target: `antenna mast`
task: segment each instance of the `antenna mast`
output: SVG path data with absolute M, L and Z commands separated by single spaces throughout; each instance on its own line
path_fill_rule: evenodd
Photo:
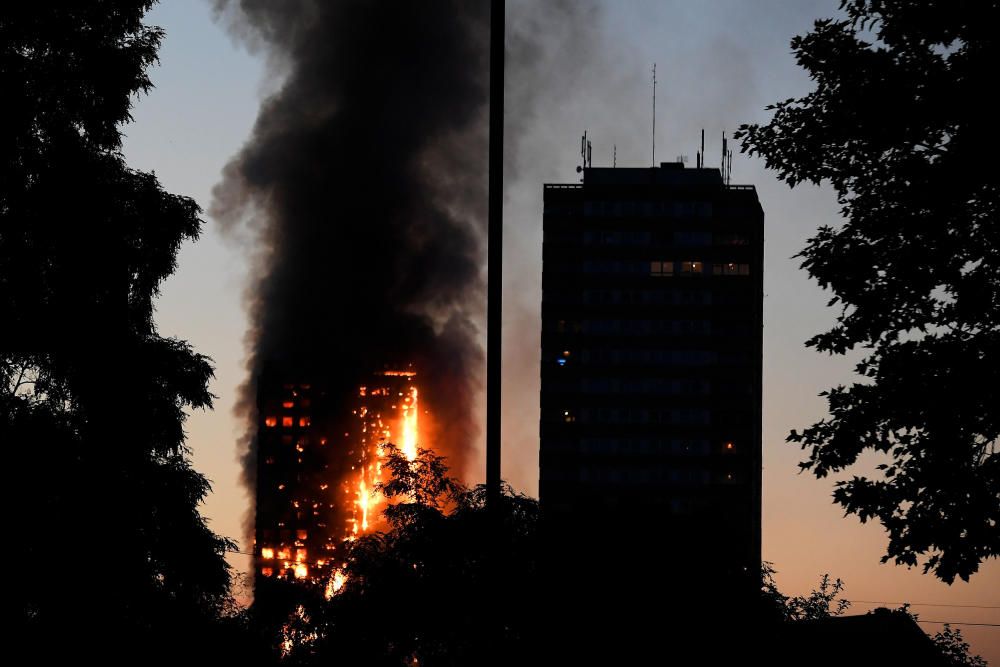
M 656 106 L 656 63 L 654 63 L 652 69 L 652 147 L 652 166 L 656 167 L 655 156 L 655 128 Z

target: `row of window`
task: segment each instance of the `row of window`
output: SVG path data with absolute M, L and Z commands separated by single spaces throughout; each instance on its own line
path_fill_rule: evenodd
M 579 439 L 579 451 L 585 454 L 642 455 L 652 457 L 666 455 L 692 457 L 704 457 L 716 452 L 727 455 L 735 454 L 738 450 L 734 441 L 713 442 L 703 438 L 654 438 L 587 437 Z
M 573 305 L 577 304 L 601 306 L 606 305 L 630 305 L 653 306 L 664 305 L 685 306 L 732 305 L 749 305 L 752 301 L 750 296 L 744 292 L 734 293 L 720 291 L 689 289 L 585 289 L 580 291 L 572 290 L 551 289 L 542 294 L 545 303 Z
M 583 378 L 580 383 L 580 391 L 585 394 L 619 394 L 662 395 L 708 395 L 711 391 L 711 382 L 704 379 L 686 379 L 640 378 Z
M 713 204 L 709 202 L 663 200 L 589 200 L 584 202 L 583 211 L 585 217 L 645 217 L 668 218 L 710 218 L 713 213 Z
M 707 319 L 614 319 L 557 320 L 556 331 L 560 333 L 572 333 L 599 336 L 651 336 L 674 335 L 680 336 L 695 335 L 747 335 L 750 330 L 749 322 L 741 321 L 714 321 Z
M 308 416 L 293 417 L 288 415 L 280 417 L 281 428 L 291 428 L 295 427 L 297 422 L 298 427 L 303 428 L 311 426 L 311 418 Z M 270 428 L 276 428 L 279 423 L 279 417 L 275 416 L 266 416 L 264 420 L 265 427 Z
M 613 230 L 555 231 L 547 234 L 546 239 L 553 242 L 571 244 L 582 243 L 588 246 L 605 246 L 638 247 L 665 246 L 687 247 L 746 246 L 750 245 L 750 238 L 745 234 L 730 232 L 688 231 L 681 230 L 669 231 L 625 230 L 617 229 Z
M 672 289 L 659 290 L 601 289 L 586 289 L 579 294 L 580 301 L 585 305 L 617 305 L 621 304 L 640 305 L 711 305 L 713 301 L 713 293 L 709 290 L 694 290 Z
M 586 483 L 634 485 L 706 486 L 712 484 L 738 484 L 742 479 L 742 475 L 735 470 L 718 472 L 699 467 L 624 466 L 582 466 L 578 469 L 562 471 L 551 471 L 547 476 L 549 481 L 578 481 Z
M 726 262 L 708 263 L 694 260 L 688 261 L 658 260 L 653 261 L 637 260 L 585 260 L 581 266 L 584 273 L 647 275 L 655 277 L 696 276 L 714 275 L 719 276 L 746 276 L 750 274 L 750 265 L 746 263 Z
M 554 394 L 565 393 L 591 395 L 622 395 L 656 397 L 667 396 L 749 396 L 753 394 L 751 382 L 729 380 L 683 379 L 643 378 L 585 378 L 575 380 L 564 380 L 547 378 L 545 382 L 546 391 Z
M 751 359 L 749 352 L 736 350 L 719 351 L 711 350 L 682 350 L 625 348 L 621 349 L 595 348 L 597 349 L 584 348 L 574 358 L 584 365 L 643 365 L 666 366 L 701 366 L 713 364 L 726 365 L 747 363 Z M 562 366 L 569 365 L 571 357 L 566 350 L 557 358 L 563 360 Z
M 711 410 L 704 408 L 657 408 L 635 407 L 589 407 L 562 410 L 552 416 L 566 423 L 601 424 L 661 424 L 684 425 L 707 425 L 711 423 Z

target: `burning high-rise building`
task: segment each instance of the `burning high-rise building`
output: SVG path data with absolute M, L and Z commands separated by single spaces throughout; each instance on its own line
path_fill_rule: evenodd
M 384 498 L 376 486 L 383 481 L 382 466 L 387 442 L 395 445 L 411 460 L 416 456 L 418 437 L 418 391 L 415 383 L 416 373 L 409 369 L 377 372 L 359 386 L 353 399 L 332 393 L 320 379 L 293 381 L 270 368 L 258 377 L 257 493 L 256 498 L 255 551 L 257 576 L 307 580 L 314 583 L 326 583 L 336 569 L 338 552 L 344 540 L 350 540 L 383 526 Z

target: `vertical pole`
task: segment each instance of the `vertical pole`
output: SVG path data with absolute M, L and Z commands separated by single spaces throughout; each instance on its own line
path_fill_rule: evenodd
M 504 78 L 505 0 L 491 0 L 489 147 L 488 256 L 487 278 L 488 282 L 487 307 L 486 466 L 487 497 L 488 505 L 495 511 L 499 510 L 501 475 L 501 366 L 502 280 L 502 255 L 503 159 Z

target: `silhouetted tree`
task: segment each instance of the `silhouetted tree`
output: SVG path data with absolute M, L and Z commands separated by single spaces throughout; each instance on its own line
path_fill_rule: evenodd
M 778 610 L 776 615 L 783 621 L 791 621 L 814 620 L 842 615 L 850 606 L 850 601 L 837 597 L 844 591 L 844 582 L 838 578 L 832 581 L 829 574 L 822 575 L 819 588 L 814 590 L 807 596 L 788 597 L 780 593 L 774 580 L 775 571 L 771 563 L 765 562 L 762 565 L 762 582 L 761 595 L 769 607 Z
M 763 562 L 761 574 L 761 596 L 765 608 L 778 611 L 771 614 L 770 618 L 780 617 L 781 622 L 814 621 L 842 615 L 850 608 L 850 600 L 837 597 L 845 590 L 845 583 L 840 579 L 832 580 L 829 574 L 822 575 L 819 587 L 806 596 L 789 597 L 781 594 L 773 577 L 776 572 L 771 563 Z M 964 640 L 960 631 L 946 624 L 943 630 L 930 637 L 941 653 L 955 667 L 985 667 L 987 663 L 981 657 L 969 653 L 970 647 Z M 903 612 L 916 621 L 920 618 L 906 604 L 896 610 L 881 608 L 870 610 L 869 614 L 891 613 Z
M 960 629 L 953 629 L 950 624 L 945 624 L 942 630 L 932 636 L 932 640 L 953 667 L 987 667 L 987 663 L 981 656 L 970 654 L 970 645 L 965 642 Z
M 858 347 L 868 354 L 856 367 L 860 381 L 825 392 L 830 416 L 787 439 L 810 451 L 801 467 L 820 477 L 847 469 L 868 449 L 886 456 L 878 474 L 838 482 L 833 499 L 862 520 L 879 519 L 889 533 L 886 560 L 911 566 L 919 563 L 947 583 L 976 573 L 981 561 L 1000 554 L 1000 422 L 997 418 L 1000 393 L 1000 227 L 997 222 L 999 185 L 984 138 L 991 135 L 996 114 L 987 97 L 994 84 L 999 45 L 993 29 L 1000 17 L 997 0 L 970 1 L 843 0 L 844 19 L 817 21 L 812 32 L 791 40 L 799 64 L 807 70 L 817 87 L 805 97 L 778 102 L 769 124 L 742 126 L 738 134 L 744 151 L 762 156 L 787 184 L 831 182 L 846 222 L 836 227 L 821 227 L 800 255 L 809 274 L 834 295 L 829 304 L 841 306 L 836 326 L 806 342 L 817 350 L 840 355 Z
M 344 544 L 348 549 L 339 574 L 343 583 L 327 602 L 294 613 L 300 621 L 303 614 L 310 618 L 313 635 L 299 627 L 295 635 L 298 642 L 287 659 L 296 664 L 393 665 L 463 665 L 488 663 L 499 649 L 511 657 L 528 650 L 535 618 L 537 501 L 515 493 L 505 484 L 502 502 L 503 538 L 499 559 L 504 565 L 502 600 L 490 599 L 488 552 L 497 544 L 491 533 L 492 525 L 485 509 L 486 488 L 482 485 L 469 489 L 448 476 L 444 459 L 422 449 L 412 463 L 390 444 L 385 466 L 393 475 L 381 488 L 391 503 L 384 512 L 390 529 Z M 501 646 L 497 647 L 484 622 L 488 608 L 498 606 L 506 627 Z
M 226 633 L 217 622 L 229 603 L 230 572 L 223 555 L 232 544 L 210 531 L 197 509 L 210 485 L 189 463 L 184 431 L 185 409 L 210 407 L 211 363 L 183 341 L 158 335 L 153 318 L 153 304 L 163 280 L 174 270 L 180 244 L 200 234 L 199 208 L 192 200 L 165 192 L 154 175 L 127 168 L 121 153 L 121 131 L 136 95 L 152 87 L 146 70 L 154 62 L 163 31 L 141 22 L 152 1 L 96 0 L 83 3 L 13 3 L 0 12 L 0 86 L 4 90 L 0 172 L 0 436 L 4 451 L 4 487 L 17 490 L 6 509 L 20 571 L 9 575 L 8 601 L 17 614 L 19 647 L 29 647 L 37 660 L 63 652 L 81 656 L 201 655 Z

